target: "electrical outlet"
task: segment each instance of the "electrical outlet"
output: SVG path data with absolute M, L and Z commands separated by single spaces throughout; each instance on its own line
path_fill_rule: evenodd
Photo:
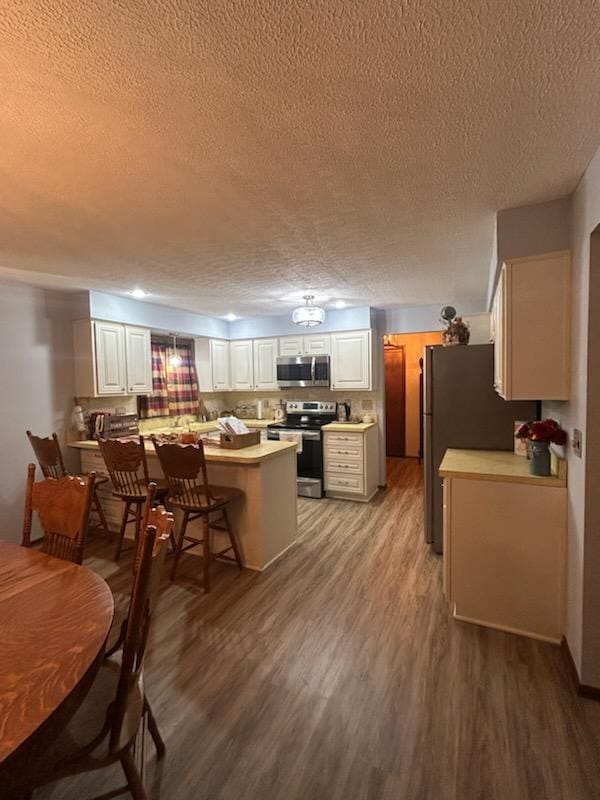
M 582 457 L 582 432 L 578 429 L 574 429 L 572 436 L 572 448 L 574 455 L 580 458 Z

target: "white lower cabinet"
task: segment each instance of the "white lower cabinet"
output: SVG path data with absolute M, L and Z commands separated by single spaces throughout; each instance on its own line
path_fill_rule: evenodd
M 358 431 L 351 431 L 352 425 L 342 426 L 334 423 L 332 427 L 324 426 L 323 430 L 324 440 L 324 486 L 327 496 L 366 502 L 377 492 L 379 463 L 378 436 L 378 426 L 374 424 Z
M 567 488 L 499 480 L 444 477 L 444 528 L 444 594 L 456 619 L 557 643 L 561 641 L 564 630 L 565 567 L 567 499 Z
M 364 330 L 331 334 L 331 389 L 339 391 L 346 390 L 372 390 L 372 371 L 371 330 Z

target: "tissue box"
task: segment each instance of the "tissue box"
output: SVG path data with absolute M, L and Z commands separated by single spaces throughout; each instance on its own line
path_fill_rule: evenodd
M 221 433 L 220 438 L 220 447 L 226 449 L 240 449 L 255 445 L 260 444 L 261 436 L 260 431 L 255 431 L 242 434 L 237 434 Z

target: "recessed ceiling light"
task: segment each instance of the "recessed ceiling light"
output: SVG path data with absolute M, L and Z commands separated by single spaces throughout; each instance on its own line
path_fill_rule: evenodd
M 342 300 L 338 300 L 333 303 L 334 308 L 338 309 L 342 309 L 346 306 L 346 302 Z
M 228 313 L 224 318 L 226 320 L 231 322 L 237 320 L 238 318 L 235 314 L 231 313 Z
M 141 299 L 147 296 L 148 296 L 148 292 L 140 288 L 135 288 L 130 292 L 131 296 L 132 296 L 137 299 Z

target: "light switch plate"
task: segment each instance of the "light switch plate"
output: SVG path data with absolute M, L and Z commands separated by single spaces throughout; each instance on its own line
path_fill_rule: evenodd
M 574 455 L 580 458 L 582 457 L 582 432 L 578 429 L 574 429 L 572 436 L 572 448 Z

